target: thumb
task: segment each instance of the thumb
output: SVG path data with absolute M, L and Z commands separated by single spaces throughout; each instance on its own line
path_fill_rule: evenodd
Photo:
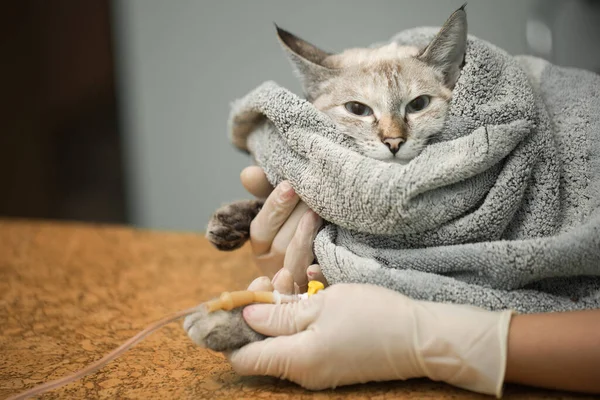
M 245 320 L 252 329 L 267 336 L 278 336 L 291 335 L 303 331 L 312 323 L 316 320 L 320 312 L 323 301 L 323 293 L 318 293 L 306 300 L 302 300 L 297 302 L 277 305 L 263 304 L 258 304 L 247 306 L 243 311 L 243 316 Z

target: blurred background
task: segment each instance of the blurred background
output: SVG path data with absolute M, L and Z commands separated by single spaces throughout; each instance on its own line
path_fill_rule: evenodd
M 2 4 L 0 80 L 2 92 L 0 146 L 0 217 L 38 218 L 126 224 L 157 229 L 202 231 L 211 213 L 223 203 L 247 197 L 239 182 L 239 173 L 251 160 L 233 148 L 227 140 L 226 122 L 231 102 L 266 80 L 273 80 L 299 94 L 301 89 L 275 38 L 273 22 L 325 49 L 332 51 L 384 41 L 400 30 L 416 26 L 439 26 L 463 1 L 412 1 L 390 0 L 371 1 L 265 0 L 258 1 L 160 0 L 20 0 Z M 513 54 L 533 54 L 562 65 L 600 71 L 600 0 L 470 0 L 467 8 L 470 33 L 492 42 Z

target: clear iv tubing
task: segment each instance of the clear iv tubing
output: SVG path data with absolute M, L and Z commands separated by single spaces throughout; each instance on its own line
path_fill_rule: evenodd
M 101 368 L 118 357 L 152 333 L 166 325 L 186 316 L 204 310 L 211 312 L 218 310 L 228 310 L 254 303 L 266 303 L 277 304 L 294 302 L 306 298 L 305 295 L 284 295 L 277 292 L 262 292 L 241 291 L 237 292 L 225 292 L 218 298 L 184 310 L 175 313 L 165 317 L 153 323 L 102 358 L 94 362 L 80 370 L 70 375 L 39 385 L 21 393 L 8 398 L 5 400 L 21 400 L 47 392 L 77 380 Z

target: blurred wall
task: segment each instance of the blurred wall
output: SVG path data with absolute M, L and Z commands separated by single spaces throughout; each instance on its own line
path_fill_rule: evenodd
M 230 102 L 266 80 L 273 80 L 299 94 L 299 86 L 276 40 L 273 22 L 328 50 L 335 51 L 352 46 L 362 46 L 387 39 L 400 30 L 421 25 L 438 26 L 464 1 L 364 1 L 348 0 L 326 1 L 290 1 L 268 0 L 257 1 L 139 0 L 114 0 L 115 33 L 127 166 L 127 177 L 130 218 L 137 226 L 183 230 L 203 230 L 210 214 L 222 203 L 248 197 L 239 182 L 239 171 L 251 162 L 248 157 L 238 152 L 228 143 L 226 125 Z M 512 53 L 527 53 L 526 21 L 537 0 L 471 0 L 467 8 L 470 33 L 490 41 Z

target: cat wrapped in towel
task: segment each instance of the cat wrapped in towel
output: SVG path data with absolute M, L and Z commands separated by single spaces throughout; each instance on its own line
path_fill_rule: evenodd
M 401 32 L 385 44 L 330 54 L 278 27 L 278 37 L 301 78 L 306 100 L 269 81 L 233 104 L 230 120 L 230 137 L 235 146 L 250 153 L 273 185 L 288 179 L 302 200 L 327 222 L 315 238 L 314 253 L 328 283 L 370 283 L 396 290 L 414 299 L 472 305 L 490 310 L 512 309 L 524 313 L 600 308 L 600 77 L 592 72 L 556 66 L 531 56 L 513 56 L 487 42 L 468 35 L 465 7 L 454 12 L 441 29 L 417 28 Z M 262 206 L 259 200 L 241 201 L 219 209 L 208 224 L 207 236 L 219 249 L 232 250 L 242 245 L 249 235 L 250 222 Z

